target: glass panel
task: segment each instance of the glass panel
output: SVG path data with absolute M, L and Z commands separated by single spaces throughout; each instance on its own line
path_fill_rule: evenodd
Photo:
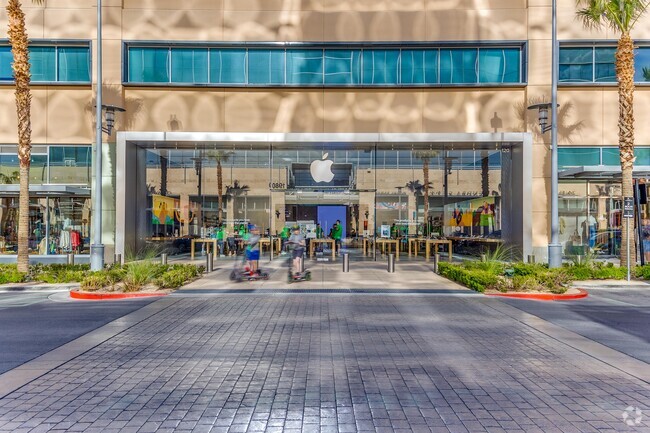
M 325 84 L 344 84 L 348 85 L 360 83 L 361 69 L 360 54 L 360 50 L 325 50 Z
M 0 184 L 17 184 L 19 180 L 19 163 L 18 159 L 17 154 L 0 154 Z
M 129 55 L 128 76 L 129 82 L 140 83 L 165 83 L 170 81 L 169 76 L 169 48 L 129 48 Z
M 603 48 L 599 47 L 595 49 L 595 82 L 616 82 L 615 57 L 616 48 Z
M 637 147 L 634 152 L 636 157 L 635 164 L 637 166 L 650 166 L 650 148 L 646 147 Z
M 608 147 L 602 149 L 602 155 L 603 165 L 616 166 L 620 165 L 620 158 L 619 151 L 618 147 Z
M 56 81 L 56 72 L 55 47 L 30 47 L 29 51 L 31 67 L 31 80 L 35 82 L 52 82 Z
M 573 147 L 569 148 L 563 147 L 558 148 L 558 164 L 560 168 L 574 167 L 579 166 L 596 166 L 600 164 L 600 148 L 586 147 Z
M 218 84 L 243 84 L 247 83 L 246 66 L 247 53 L 245 49 L 210 49 L 210 82 Z
M 285 76 L 285 54 L 284 50 L 270 50 L 249 50 L 248 81 L 249 84 L 284 84 Z
M 75 184 L 90 185 L 91 156 L 91 146 L 71 146 L 67 147 L 57 146 L 52 146 L 50 149 L 50 183 L 57 184 Z
M 438 57 L 439 51 L 435 49 L 433 50 L 402 50 L 401 57 L 401 84 L 438 84 Z
M 323 50 L 287 50 L 287 84 L 319 85 L 323 84 Z
M 363 84 L 384 85 L 396 85 L 399 83 L 398 78 L 400 50 L 363 50 Z
M 559 56 L 559 82 L 593 82 L 593 58 L 594 52 L 593 48 L 562 48 L 561 46 Z
M 185 83 L 208 83 L 208 49 L 202 49 L 178 48 L 173 48 L 171 53 L 172 65 L 172 82 Z
M 640 47 L 635 52 L 635 82 L 650 82 L 650 47 Z
M 57 52 L 58 60 L 58 81 L 65 82 L 90 82 L 90 68 L 89 47 L 59 47 Z
M 36 155 L 32 154 L 30 168 L 30 184 L 39 184 L 48 183 L 47 176 L 47 155 Z
M 520 51 L 517 49 L 480 49 L 479 54 L 479 82 L 484 83 L 515 83 L 520 82 Z
M 465 84 L 477 83 L 476 63 L 477 65 L 477 49 L 443 49 L 440 53 L 440 79 L 441 83 Z
M 0 80 L 7 81 L 13 80 L 13 72 L 12 67 L 13 57 L 11 51 L 11 47 L 7 46 L 0 46 Z

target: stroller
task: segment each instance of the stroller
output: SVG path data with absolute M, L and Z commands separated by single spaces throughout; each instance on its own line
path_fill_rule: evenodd
M 269 273 L 264 271 L 260 269 L 255 273 L 251 274 L 250 268 L 247 264 L 246 254 L 241 255 L 241 261 L 238 256 L 234 262 L 234 267 L 230 274 L 230 280 L 233 281 L 240 282 L 245 280 L 250 281 L 265 280 L 269 280 Z

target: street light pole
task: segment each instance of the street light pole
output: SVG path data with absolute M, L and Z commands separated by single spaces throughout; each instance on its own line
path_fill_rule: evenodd
M 95 187 L 94 214 L 92 220 L 92 228 L 93 244 L 91 245 L 90 262 L 92 271 L 98 271 L 103 269 L 104 263 L 104 246 L 102 242 L 102 149 L 102 80 L 102 0 L 97 0 L 97 22 L 96 73 L 97 77 L 96 86 L 96 132 L 95 155 Z
M 551 196 L 551 240 L 548 247 L 549 265 L 550 268 L 558 268 L 562 266 L 562 247 L 559 241 L 559 210 L 558 187 L 558 127 L 557 104 L 557 96 L 559 65 L 559 49 L 557 37 L 557 0 L 552 0 L 552 84 L 551 107 Z

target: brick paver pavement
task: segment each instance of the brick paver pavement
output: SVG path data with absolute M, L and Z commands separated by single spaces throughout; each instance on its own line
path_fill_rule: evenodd
M 629 427 L 622 421 L 622 412 L 629 405 L 650 410 L 650 385 L 492 309 L 497 300 L 478 297 L 337 295 L 230 295 L 180 298 L 174 304 L 0 400 L 0 432 L 80 431 L 91 432 L 342 432 L 365 431 L 390 432 L 557 432 L 650 431 L 647 418 L 639 426 Z

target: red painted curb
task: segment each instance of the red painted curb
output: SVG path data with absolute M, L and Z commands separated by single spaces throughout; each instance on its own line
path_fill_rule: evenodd
M 166 293 L 99 293 L 83 292 L 72 290 L 74 291 L 70 291 L 70 297 L 74 299 L 85 300 L 115 300 L 120 299 L 139 298 L 150 297 L 165 296 L 168 294 Z
M 502 297 L 524 299 L 534 300 L 549 301 L 556 301 L 573 300 L 580 299 L 584 298 L 588 296 L 588 292 L 583 289 L 578 289 L 579 293 L 575 294 L 563 294 L 541 293 L 537 294 L 527 293 L 494 293 L 486 294 L 486 296 Z

